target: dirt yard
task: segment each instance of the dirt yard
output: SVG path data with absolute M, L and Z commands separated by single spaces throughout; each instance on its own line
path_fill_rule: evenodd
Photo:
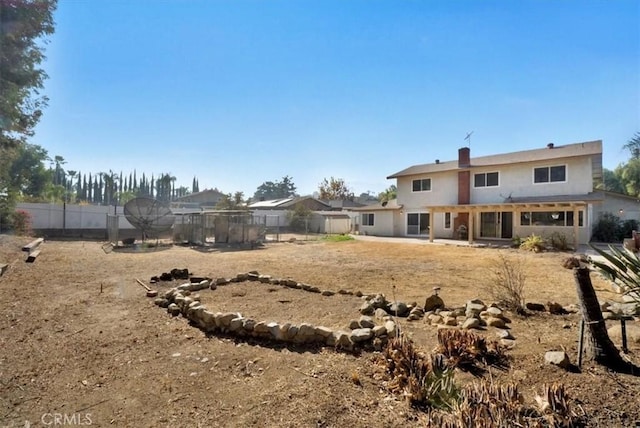
M 11 265 L 0 279 L 0 427 L 76 425 L 131 427 L 247 427 L 378 427 L 421 426 L 427 422 L 425 414 L 408 406 L 406 400 L 387 391 L 379 379 L 380 353 L 366 352 L 354 355 L 329 349 L 286 346 L 205 335 L 180 316 L 174 317 L 153 304 L 135 278 L 148 282 L 151 277 L 176 268 L 187 268 L 196 276 L 229 277 L 252 270 L 282 278 L 290 278 L 327 290 L 349 290 L 385 294 L 389 300 L 416 301 L 422 305 L 434 286 L 442 287 L 440 294 L 448 307 L 462 305 L 473 297 L 492 302 L 486 290 L 499 250 L 521 258 L 521 267 L 528 275 L 527 300 L 541 302 L 577 303 L 572 272 L 561 267 L 565 253 L 524 253 L 514 250 L 351 241 L 345 242 L 276 243 L 252 250 L 200 251 L 186 246 L 105 253 L 100 242 L 46 241 L 35 263 L 25 263 L 26 254 L 19 249 L 30 240 L 0 235 L 0 262 Z M 564 349 L 576 362 L 579 315 L 551 315 L 547 313 L 525 317 L 509 314 L 516 345 L 509 352 L 512 367 L 504 372 L 492 370 L 490 375 L 493 382 L 515 382 L 529 404 L 545 383 L 563 382 L 571 398 L 572 409 L 587 418 L 591 427 L 635 427 L 640 425 L 640 377 L 616 374 L 588 363 L 577 373 L 544 364 L 544 351 Z M 236 311 L 259 320 L 299 323 L 305 321 L 343 329 L 356 317 L 362 301 L 354 296 L 324 296 L 282 288 L 242 283 L 200 292 L 203 303 L 218 310 Z M 429 352 L 436 346 L 436 328 L 423 321 L 401 323 L 418 346 Z M 591 275 L 600 300 L 618 300 L 601 278 Z M 640 364 L 640 348 L 634 345 L 627 357 Z M 184 282 L 153 284 L 160 292 Z M 479 333 L 495 338 L 495 331 L 489 329 Z M 461 375 L 458 382 L 468 382 L 470 377 Z

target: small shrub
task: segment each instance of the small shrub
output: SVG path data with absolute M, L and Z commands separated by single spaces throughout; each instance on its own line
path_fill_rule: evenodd
M 556 250 L 561 251 L 568 251 L 570 248 L 566 235 L 560 232 L 554 232 L 549 236 L 548 241 L 552 247 Z
M 542 237 L 538 235 L 533 234 L 522 240 L 520 245 L 520 249 L 536 252 L 542 252 L 545 247 L 545 242 Z
M 27 211 L 21 210 L 17 210 L 12 214 L 11 219 L 12 227 L 15 234 L 22 236 L 27 236 L 31 235 L 31 230 L 32 220 L 31 215 Z
M 634 219 L 630 219 L 623 221 L 619 224 L 618 231 L 617 241 L 622 242 L 626 238 L 632 238 L 632 233 L 635 229 L 637 231 L 639 227 L 638 221 Z
M 289 222 L 290 229 L 296 232 L 308 232 L 308 227 L 312 212 L 302 204 L 296 204 L 293 210 L 289 211 L 287 215 Z
M 507 309 L 520 313 L 524 313 L 526 275 L 524 271 L 524 260 L 512 258 L 508 258 L 504 253 L 499 253 L 499 257 L 494 263 L 490 277 L 491 282 L 486 285 L 486 290 L 495 301 L 503 302 Z
M 592 240 L 598 242 L 619 242 L 618 235 L 620 228 L 620 219 L 611 213 L 606 212 L 602 214 L 593 227 L 592 234 Z
M 392 392 L 400 393 L 407 397 L 412 406 L 420 408 L 437 408 L 449 410 L 453 408 L 458 398 L 458 388 L 454 382 L 454 370 L 446 365 L 444 359 L 440 356 L 428 356 L 417 351 L 412 341 L 403 335 L 391 339 L 384 350 L 383 354 L 390 379 L 387 385 Z
M 337 235 L 324 235 L 323 240 L 330 242 L 341 242 L 354 240 L 355 239 L 351 236 L 346 234 L 341 234 Z
M 496 341 L 488 340 L 484 337 L 468 331 L 455 329 L 442 329 L 438 331 L 438 341 L 439 345 L 435 351 L 444 356 L 448 367 L 457 368 L 463 371 L 469 372 L 477 376 L 482 374 L 486 371 L 486 366 L 491 366 L 502 369 L 509 367 L 508 360 L 503 348 Z

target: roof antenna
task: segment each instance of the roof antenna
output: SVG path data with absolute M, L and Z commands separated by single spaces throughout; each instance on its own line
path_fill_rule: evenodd
M 472 135 L 474 131 L 470 131 L 472 132 L 468 132 L 465 138 L 463 139 L 468 141 L 468 145 L 470 149 L 471 138 L 471 134 Z

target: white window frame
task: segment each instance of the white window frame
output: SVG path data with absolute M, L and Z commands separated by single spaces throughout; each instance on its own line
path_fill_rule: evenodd
M 490 171 L 488 172 L 474 173 L 473 178 L 473 187 L 478 189 L 483 188 L 491 188 L 500 187 L 500 172 L 498 171 Z M 498 183 L 495 185 L 487 185 L 487 175 L 490 174 L 497 174 L 498 176 Z M 476 186 L 476 175 L 484 175 L 485 177 L 485 185 L 483 186 Z
M 411 181 L 411 189 L 412 193 L 431 192 L 432 190 L 432 179 L 430 178 L 423 178 L 421 179 L 415 179 Z M 429 183 L 429 189 L 427 190 L 422 190 L 422 182 L 424 181 L 428 181 Z M 421 187 L 420 185 L 421 190 L 414 190 L 414 182 L 417 182 L 415 181 L 420 181 L 421 183 Z
M 564 183 L 568 183 L 568 164 L 560 164 L 558 165 L 553 165 L 545 166 L 533 167 L 532 174 L 532 180 L 534 185 L 549 184 Z M 551 168 L 562 167 L 564 168 L 564 181 L 551 181 Z M 535 173 L 537 169 L 544 169 L 545 167 L 548 171 L 548 181 L 542 181 L 536 182 Z
M 573 224 L 568 226 L 568 218 L 569 214 L 573 215 L 573 211 L 559 210 L 552 210 L 550 211 L 521 211 L 520 213 L 519 226 L 524 227 L 574 227 Z M 550 213 L 555 212 L 563 212 L 564 221 L 564 225 L 548 224 L 542 225 L 538 225 L 532 224 L 533 213 Z M 578 212 L 578 221 L 582 220 L 582 225 L 578 225 L 579 228 L 585 228 L 585 218 L 586 214 L 584 210 L 580 209 Z M 528 216 L 528 224 L 523 224 L 522 219 L 523 216 L 526 217 Z
M 375 224 L 375 213 L 362 213 L 361 218 L 361 220 L 362 226 L 369 227 L 373 227 Z M 369 221 L 370 219 L 370 223 L 368 220 L 365 224 L 365 218 L 366 216 Z
M 450 230 L 452 227 L 452 213 L 450 212 L 445 212 L 443 222 L 445 231 L 446 230 Z M 448 221 L 447 220 L 448 217 Z M 448 222 L 448 226 L 447 225 Z

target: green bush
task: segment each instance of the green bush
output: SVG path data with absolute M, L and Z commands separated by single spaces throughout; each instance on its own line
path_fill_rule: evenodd
M 533 234 L 523 239 L 520 245 L 520 249 L 536 252 L 542 252 L 545 248 L 545 240 L 541 236 L 537 235 Z
M 598 220 L 594 225 L 592 233 L 592 241 L 599 242 L 616 243 L 621 242 L 626 238 L 632 238 L 632 230 L 637 230 L 640 226 L 637 220 L 631 219 L 623 221 L 618 217 L 611 213 L 607 212 L 602 214 Z
M 340 234 L 336 235 L 324 235 L 323 240 L 331 242 L 341 242 L 353 240 L 355 239 L 351 236 L 347 234 Z
M 626 238 L 632 238 L 632 231 L 638 230 L 639 224 L 635 219 L 631 219 L 623 221 L 619 224 L 617 241 L 622 242 Z
M 618 242 L 618 232 L 620 225 L 620 219 L 611 213 L 603 213 L 593 227 L 592 234 L 592 240 L 599 242 Z

